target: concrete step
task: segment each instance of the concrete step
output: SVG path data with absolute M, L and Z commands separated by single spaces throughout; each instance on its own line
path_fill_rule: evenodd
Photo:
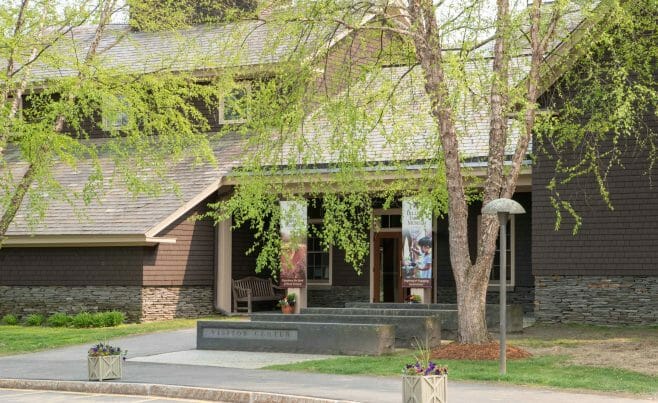
M 434 304 L 412 303 L 379 303 L 357 302 L 349 302 L 345 303 L 345 308 L 363 308 L 386 309 L 428 309 L 451 310 L 457 310 L 457 304 L 448 303 Z
M 387 303 L 349 302 L 345 304 L 346 309 L 396 309 L 409 310 L 415 312 L 421 310 L 438 311 L 442 312 L 451 311 L 455 313 L 447 313 L 447 315 L 455 315 L 453 320 L 441 322 L 441 329 L 445 331 L 457 331 L 457 304 L 417 304 Z M 519 304 L 507 304 L 507 331 L 512 332 L 519 332 L 523 331 L 523 306 Z M 487 326 L 491 329 L 498 329 L 500 318 L 499 304 L 487 304 L 487 309 L 486 313 L 487 319 Z
M 446 310 L 410 309 L 387 309 L 365 308 L 303 308 L 300 313 L 305 314 L 330 315 L 352 315 L 375 316 L 421 316 L 440 317 L 441 336 L 445 339 L 451 339 L 455 337 L 457 328 L 457 316 L 456 311 Z
M 426 344 L 430 347 L 436 347 L 440 346 L 441 338 L 441 330 L 440 317 L 436 316 L 395 316 L 373 315 L 340 315 L 318 314 L 308 314 L 290 315 L 261 313 L 263 314 L 251 314 L 251 321 L 290 322 L 304 322 L 344 323 L 371 324 L 390 324 L 395 326 L 395 347 L 414 347 L 416 342 L 420 342 Z
M 395 326 L 386 324 L 311 323 L 270 322 L 197 321 L 197 349 L 204 350 L 229 350 L 329 354 L 354 355 L 380 355 L 394 352 L 395 342 Z

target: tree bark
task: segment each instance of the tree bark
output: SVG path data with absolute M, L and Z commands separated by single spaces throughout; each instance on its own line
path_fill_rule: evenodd
M 484 313 L 485 305 L 487 278 L 482 275 L 482 267 L 472 265 L 468 241 L 468 210 L 462 174 L 458 140 L 453 113 L 448 101 L 449 91 L 442 64 L 442 48 L 434 8 L 431 1 L 423 0 L 414 0 L 409 3 L 409 14 L 416 23 L 412 27 L 418 31 L 414 38 L 414 43 L 425 80 L 425 89 L 431 100 L 431 114 L 437 120 L 444 160 L 448 193 L 448 215 L 450 259 L 457 290 L 457 300 L 459 319 L 458 340 L 462 343 L 480 344 L 489 340 Z

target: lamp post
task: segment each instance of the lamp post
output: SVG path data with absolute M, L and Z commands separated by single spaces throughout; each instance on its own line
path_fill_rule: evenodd
M 499 370 L 501 375 L 506 375 L 506 281 L 507 277 L 506 260 L 506 224 L 510 214 L 524 214 L 525 210 L 519 203 L 513 200 L 505 198 L 500 198 L 487 203 L 482 210 L 483 214 L 497 215 L 499 221 L 500 231 L 500 289 L 500 322 L 499 327 L 500 339 Z

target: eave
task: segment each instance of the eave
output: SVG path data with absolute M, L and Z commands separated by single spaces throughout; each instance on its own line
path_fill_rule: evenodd
M 39 235 L 31 236 L 27 235 L 7 236 L 1 246 L 3 247 L 94 247 L 117 246 L 154 246 L 160 244 L 172 244 L 177 242 L 175 238 L 150 237 L 143 234 L 132 234 L 100 235 L 88 234 L 90 235 Z

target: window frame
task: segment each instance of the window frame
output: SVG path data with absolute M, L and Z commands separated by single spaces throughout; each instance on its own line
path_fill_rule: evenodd
M 107 97 L 104 98 L 101 107 L 101 130 L 108 132 L 115 130 L 120 130 L 129 126 L 129 115 L 127 109 L 129 104 L 124 95 L 115 95 L 114 97 L 118 100 L 117 105 L 122 105 L 126 106 L 120 110 L 109 110 L 110 105 L 108 104 Z M 116 115 L 110 122 L 110 118 L 108 115 L 111 113 Z
M 330 244 L 326 252 L 328 255 L 328 281 L 323 280 L 311 279 L 308 276 L 308 269 L 309 271 L 308 262 L 308 254 L 310 253 L 310 249 L 307 246 L 307 285 L 312 286 L 316 288 L 328 287 L 332 286 L 333 282 L 333 248 Z M 316 224 L 323 224 L 324 220 L 321 218 L 309 218 L 306 224 L 310 227 L 306 237 L 309 237 L 311 233 L 310 226 Z
M 515 284 L 515 274 L 516 270 L 515 259 L 515 243 L 516 236 L 515 231 L 515 215 L 511 214 L 509 216 L 507 235 L 509 233 L 509 239 L 508 246 L 510 253 L 509 263 L 510 265 L 510 278 L 506 286 L 508 291 L 513 291 Z M 500 278 L 496 280 L 491 278 L 491 275 L 488 282 L 488 289 L 495 290 L 500 290 Z M 477 220 L 477 231 L 480 232 L 481 222 L 481 215 L 478 215 Z M 500 253 L 499 248 L 499 240 L 497 239 L 497 245 L 495 253 L 498 255 Z M 492 268 L 492 274 L 493 272 L 493 266 Z M 498 233 L 497 238 L 499 237 Z
M 220 125 L 241 124 L 246 123 L 248 117 L 242 117 L 238 119 L 225 119 L 226 102 L 227 98 L 232 95 L 230 94 L 234 91 L 244 90 L 244 96 L 249 96 L 252 90 L 252 86 L 251 81 L 245 81 L 247 80 L 236 83 L 238 84 L 230 90 L 228 95 L 221 97 L 218 108 L 218 122 Z

